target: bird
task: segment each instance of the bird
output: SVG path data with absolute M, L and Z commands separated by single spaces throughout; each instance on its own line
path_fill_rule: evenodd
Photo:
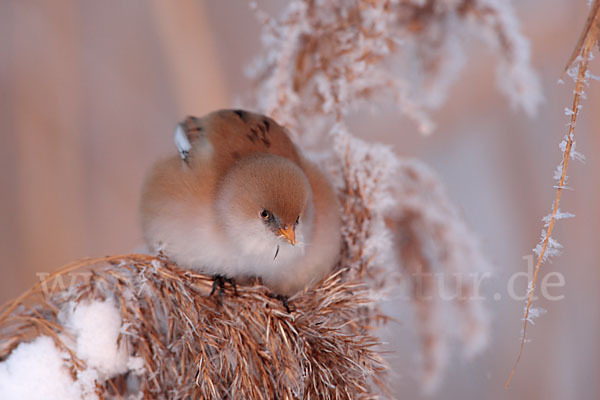
M 146 244 L 151 251 L 160 251 L 179 266 L 234 282 L 249 282 L 258 278 L 274 294 L 288 298 L 326 276 L 338 261 L 342 243 L 340 207 L 334 188 L 327 174 L 307 158 L 293 142 L 286 129 L 267 116 L 243 110 L 219 110 L 199 118 L 190 116 L 176 126 L 174 140 L 178 153 L 157 162 L 150 170 L 143 185 L 140 206 L 141 227 Z

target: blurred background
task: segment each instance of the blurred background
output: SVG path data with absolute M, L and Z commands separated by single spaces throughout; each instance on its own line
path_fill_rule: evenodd
M 48 272 L 78 258 L 130 252 L 142 243 L 137 223 L 137 201 L 144 173 L 159 156 L 173 153 L 172 134 L 175 123 L 187 114 L 202 115 L 217 108 L 230 107 L 250 87 L 242 69 L 260 50 L 260 28 L 246 2 L 222 1 L 57 1 L 0 1 L 0 254 L 0 302 L 7 301 L 39 280 L 35 273 Z M 450 368 L 434 398 L 445 399 L 473 398 L 600 399 L 600 332 L 599 291 L 600 161 L 600 82 L 592 82 L 576 131 L 577 148 L 587 156 L 586 164 L 571 164 L 569 186 L 576 190 L 564 193 L 561 209 L 576 214 L 577 218 L 560 221 L 553 236 L 565 246 L 563 255 L 544 265 L 544 274 L 558 270 L 565 278 L 565 287 L 553 289 L 553 295 L 565 295 L 562 301 L 536 303 L 549 311 L 529 330 L 529 342 L 510 391 L 503 386 L 518 351 L 523 303 L 506 297 L 506 286 L 511 274 L 528 269 L 525 259 L 538 240 L 542 225 L 540 218 L 549 212 L 554 196 L 552 175 L 561 155 L 557 146 L 566 132 L 564 108 L 571 106 L 573 84 L 557 85 L 557 81 L 584 24 L 588 9 L 586 0 L 513 0 L 525 34 L 531 41 L 534 67 L 540 72 L 546 100 L 535 119 L 511 109 L 494 84 L 495 58 L 479 43 L 470 45 L 467 65 L 444 106 L 432 115 L 439 129 L 431 136 L 419 135 L 413 123 L 394 112 L 351 118 L 351 129 L 365 138 L 391 144 L 399 154 L 423 159 L 440 174 L 450 194 L 479 238 L 495 270 L 485 290 L 503 295 L 500 300 L 488 299 L 493 324 L 488 350 L 469 363 L 453 355 Z M 419 344 L 409 315 L 384 333 L 396 351 L 390 357 L 394 371 L 394 390 L 400 398 L 421 398 L 417 372 Z M 282 5 L 271 0 L 258 2 L 261 8 L 275 14 Z M 600 66 L 593 62 L 590 71 L 600 75 Z M 523 277 L 519 286 L 523 294 L 527 282 Z M 376 129 L 365 121 L 377 119 Z

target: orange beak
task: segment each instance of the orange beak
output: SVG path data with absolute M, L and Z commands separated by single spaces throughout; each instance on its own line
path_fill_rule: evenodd
M 295 245 L 296 242 L 295 237 L 295 227 L 292 225 L 283 225 L 278 231 L 279 236 L 285 238 L 291 245 Z

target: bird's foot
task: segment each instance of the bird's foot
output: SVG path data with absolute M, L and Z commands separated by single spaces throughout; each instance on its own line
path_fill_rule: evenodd
M 269 297 L 281 301 L 282 304 L 286 310 L 288 314 L 292 312 L 291 311 L 289 305 L 289 297 L 284 295 L 272 293 L 272 292 L 268 294 Z
M 219 291 L 218 295 L 220 304 L 222 301 L 223 295 L 225 291 L 225 284 L 228 282 L 233 289 L 236 296 L 238 295 L 236 282 L 233 278 L 229 278 L 222 275 L 217 274 L 213 276 L 213 282 L 212 289 L 209 296 L 212 296 L 215 292 L 218 287 Z
M 156 256 L 158 259 L 164 263 L 168 263 L 172 262 L 162 250 L 159 250 L 158 254 Z

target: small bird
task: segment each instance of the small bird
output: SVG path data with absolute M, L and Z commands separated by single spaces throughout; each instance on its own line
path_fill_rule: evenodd
M 339 206 L 333 187 L 323 172 L 314 164 L 304 157 L 288 136 L 285 129 L 268 117 L 241 110 L 219 110 L 201 118 L 189 117 L 176 127 L 174 140 L 180 154 L 158 162 L 149 173 L 143 188 L 140 207 L 144 239 L 152 251 L 160 250 L 179 265 L 227 280 L 245 281 L 258 278 L 277 295 L 290 296 L 324 277 L 334 266 L 340 253 L 341 239 Z

